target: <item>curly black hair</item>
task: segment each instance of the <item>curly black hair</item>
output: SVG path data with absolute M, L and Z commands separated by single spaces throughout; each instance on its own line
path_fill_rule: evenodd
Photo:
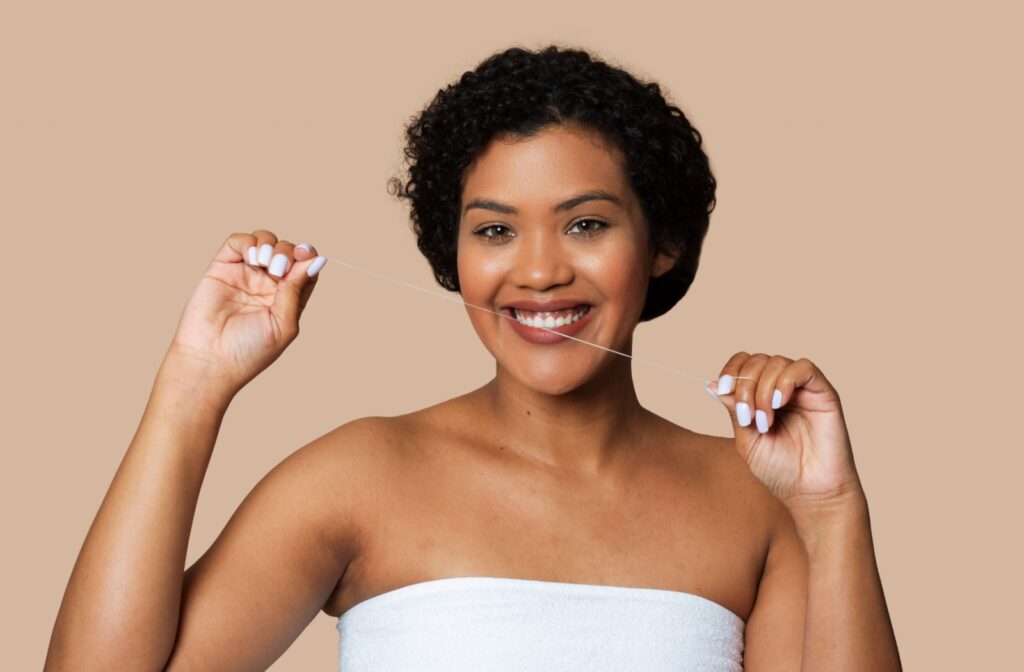
M 641 204 L 648 226 L 648 236 L 656 249 L 679 255 L 672 270 L 651 278 L 640 322 L 663 315 L 685 295 L 695 277 L 702 245 L 715 204 L 716 182 L 702 147 L 702 137 L 679 108 L 668 101 L 657 83 L 647 82 L 582 50 L 554 44 L 532 51 L 516 46 L 490 56 L 442 90 L 406 127 L 405 157 L 409 180 L 390 177 L 387 190 L 394 196 L 410 201 L 412 226 L 419 249 L 428 260 L 438 283 L 448 290 L 459 291 L 456 260 L 459 217 L 464 171 L 496 136 L 530 137 L 549 125 L 571 123 L 597 132 L 624 154 L 627 175 Z

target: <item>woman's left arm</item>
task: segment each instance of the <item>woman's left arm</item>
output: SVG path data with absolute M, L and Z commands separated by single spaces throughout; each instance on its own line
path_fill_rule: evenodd
M 827 507 L 791 511 L 808 554 L 808 585 L 805 635 L 801 670 L 824 670 L 849 671 L 857 670 L 892 671 L 902 670 L 893 628 L 887 608 L 874 552 L 866 497 L 860 492 L 851 493 L 847 499 L 830 502 Z
M 739 352 L 726 363 L 717 381 L 708 381 L 706 388 L 728 408 L 733 423 L 736 447 L 755 476 L 787 507 L 795 527 L 794 539 L 798 537 L 806 552 L 806 563 L 774 560 L 770 551 L 765 580 L 782 587 L 787 580 L 806 570 L 807 584 L 801 671 L 902 671 L 897 644 L 889 616 L 874 553 L 867 500 L 854 464 L 852 449 L 838 393 L 811 360 Z M 754 611 L 785 610 L 783 591 L 768 587 L 763 593 L 778 604 L 755 605 Z M 779 558 L 786 557 L 787 542 L 780 535 Z

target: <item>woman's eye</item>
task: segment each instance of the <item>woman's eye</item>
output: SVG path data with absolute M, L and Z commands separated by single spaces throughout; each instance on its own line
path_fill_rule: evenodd
M 503 239 L 509 236 L 509 228 L 503 225 L 498 224 L 496 225 L 489 225 L 475 231 L 474 235 L 480 236 L 485 238 L 494 239 Z
M 571 225 L 569 232 L 571 233 L 575 232 L 581 237 L 590 237 L 597 234 L 601 230 L 610 226 L 601 220 L 593 219 L 581 219 Z M 474 231 L 474 235 L 482 237 L 491 241 L 505 241 L 510 238 L 515 236 L 507 226 L 499 224 L 491 224 L 483 227 Z
M 574 229 L 579 229 L 583 237 L 588 237 L 595 234 L 600 230 L 608 226 L 606 223 L 600 220 L 592 219 L 582 219 L 574 223 L 570 228 L 570 233 Z

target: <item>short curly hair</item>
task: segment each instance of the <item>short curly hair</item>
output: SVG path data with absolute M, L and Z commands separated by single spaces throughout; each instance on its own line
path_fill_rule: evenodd
M 496 136 L 530 137 L 551 124 L 572 124 L 596 131 L 624 154 L 626 174 L 641 204 L 648 226 L 649 241 L 659 250 L 679 255 L 675 266 L 663 275 L 651 278 L 640 321 L 650 320 L 667 312 L 686 294 L 695 276 L 703 242 L 715 204 L 716 183 L 702 146 L 702 137 L 679 108 L 668 101 L 657 83 L 647 82 L 582 50 L 554 44 L 532 51 L 516 46 L 491 55 L 444 89 L 406 126 L 405 158 L 409 180 L 392 177 L 388 180 L 388 192 L 411 203 L 411 227 L 439 285 L 451 291 L 460 291 L 457 270 L 457 244 L 464 171 Z

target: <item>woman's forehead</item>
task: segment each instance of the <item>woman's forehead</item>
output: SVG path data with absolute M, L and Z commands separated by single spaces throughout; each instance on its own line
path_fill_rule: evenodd
M 581 192 L 602 191 L 619 196 L 620 201 L 627 198 L 624 168 L 618 149 L 603 141 L 598 134 L 559 126 L 549 128 L 527 138 L 496 138 L 468 167 L 463 181 L 462 207 L 477 198 L 526 207 L 554 205 Z

